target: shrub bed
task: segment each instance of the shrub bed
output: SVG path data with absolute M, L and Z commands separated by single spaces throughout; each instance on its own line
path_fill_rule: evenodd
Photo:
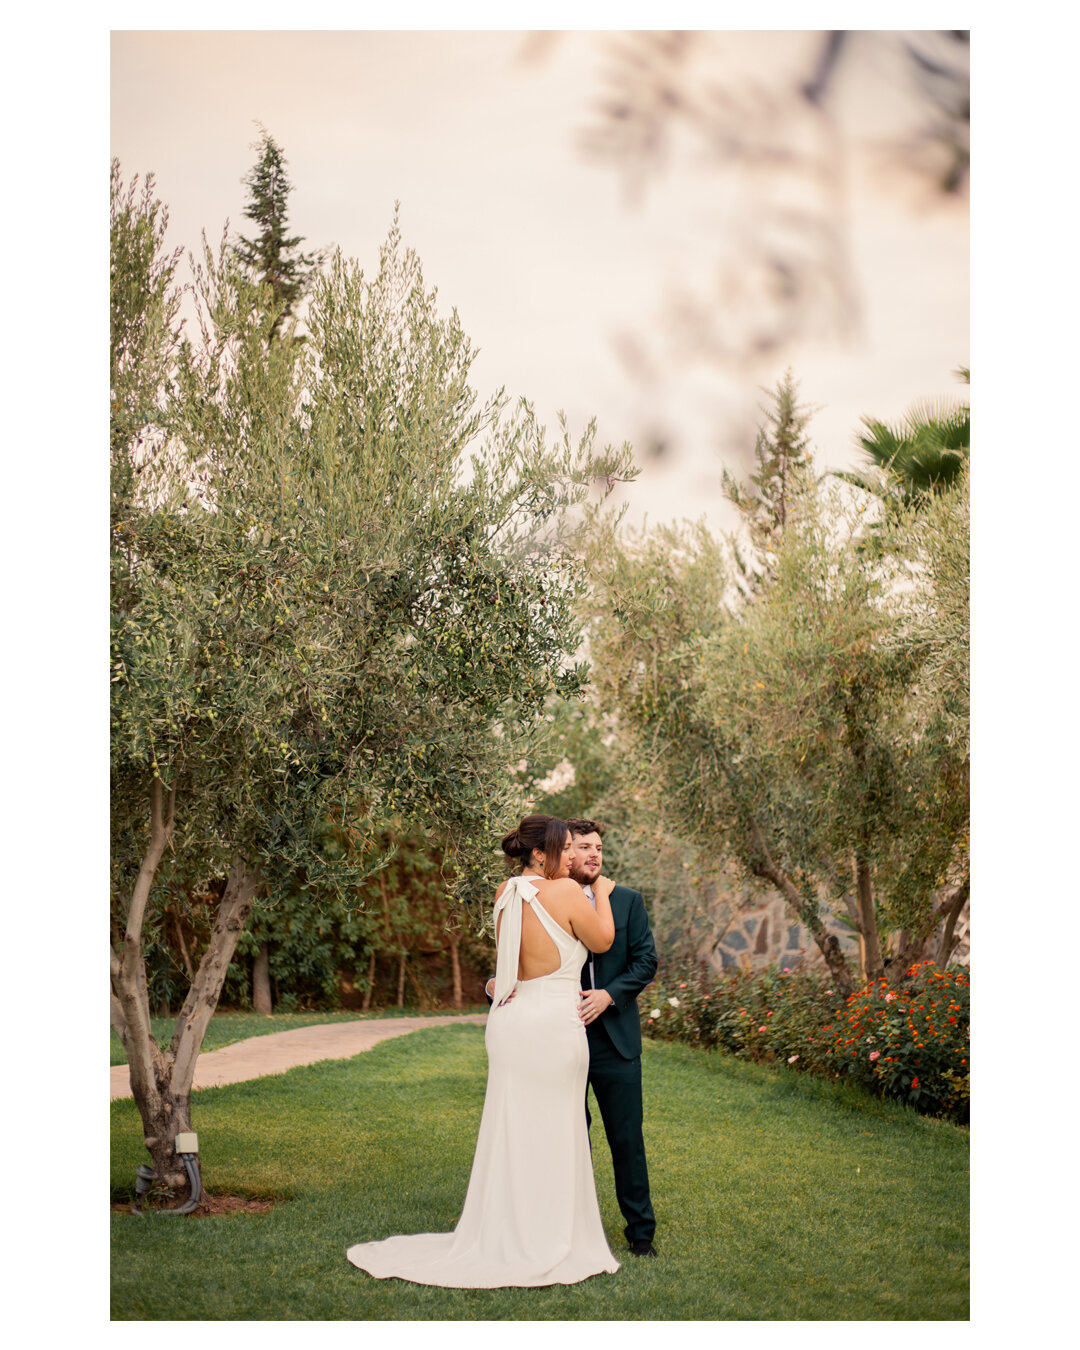
M 796 1070 L 851 1079 L 873 1093 L 906 1101 L 922 1113 L 967 1122 L 969 1099 L 969 971 L 962 967 L 938 968 L 932 961 L 913 966 L 895 990 L 884 979 L 871 982 L 842 1001 L 825 972 L 770 967 L 760 972 L 739 971 L 722 975 L 706 967 L 672 969 L 647 988 L 639 1000 L 644 1033 L 658 1039 L 679 1040 L 708 1049 L 716 1048 L 751 1060 L 784 1063 Z

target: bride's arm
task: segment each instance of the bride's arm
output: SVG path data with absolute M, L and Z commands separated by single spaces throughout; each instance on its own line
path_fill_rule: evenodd
M 600 877 L 593 885 L 593 891 L 596 902 L 595 910 L 577 883 L 571 883 L 577 894 L 570 897 L 569 919 L 573 933 L 594 953 L 605 953 L 612 945 L 614 938 L 614 924 L 610 904 L 610 895 L 614 885 L 608 878 Z

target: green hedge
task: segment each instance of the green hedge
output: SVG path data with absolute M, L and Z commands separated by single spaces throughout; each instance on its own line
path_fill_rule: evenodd
M 969 971 L 962 967 L 937 968 L 932 961 L 911 967 L 896 990 L 884 980 L 872 982 L 842 1000 L 824 973 L 771 967 L 763 971 L 720 974 L 704 967 L 673 969 L 649 986 L 639 1001 L 643 1030 L 649 1036 L 723 1050 L 745 1059 L 786 1064 L 795 1070 L 853 1080 L 874 1094 L 905 1100 L 921 1113 L 967 1122 L 969 1105 Z

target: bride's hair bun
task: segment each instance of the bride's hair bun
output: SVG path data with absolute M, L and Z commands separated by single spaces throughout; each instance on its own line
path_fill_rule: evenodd
M 524 865 L 528 863 L 534 849 L 538 850 L 544 855 L 547 862 L 545 873 L 550 876 L 558 870 L 568 832 L 566 824 L 562 819 L 543 815 L 535 814 L 524 817 L 516 829 L 511 830 L 502 841 L 502 851 L 510 858 Z

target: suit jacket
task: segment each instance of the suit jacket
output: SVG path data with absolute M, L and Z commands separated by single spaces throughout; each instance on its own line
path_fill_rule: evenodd
M 640 1056 L 642 1043 L 637 997 L 657 972 L 658 959 L 643 898 L 640 893 L 626 886 L 615 885 L 610 898 L 615 934 L 612 945 L 607 952 L 592 954 L 595 988 L 607 990 L 615 1002 L 587 1029 L 590 1038 L 605 1034 L 619 1054 L 627 1060 Z M 589 975 L 587 961 L 582 972 L 583 987 L 588 987 Z

